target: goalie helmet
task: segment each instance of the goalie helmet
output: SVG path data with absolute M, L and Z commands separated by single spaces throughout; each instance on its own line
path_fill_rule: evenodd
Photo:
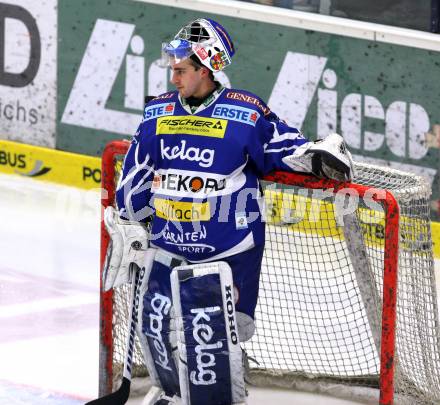
M 235 52 L 234 46 L 230 37 L 226 30 L 218 23 L 210 19 L 197 19 L 182 27 L 171 42 L 162 44 L 162 58 L 164 65 L 172 65 L 191 57 L 195 57 L 199 64 L 206 67 L 213 72 L 217 72 L 222 70 L 231 63 L 231 59 Z

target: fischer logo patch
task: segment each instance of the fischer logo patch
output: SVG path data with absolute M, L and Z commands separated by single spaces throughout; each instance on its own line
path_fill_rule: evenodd
M 256 123 L 261 115 L 254 110 L 243 107 L 226 104 L 218 104 L 214 109 L 212 116 L 218 118 L 223 118 L 247 124 L 255 127 Z
M 215 119 L 192 116 L 174 116 L 171 118 L 165 117 L 161 117 L 157 120 L 156 131 L 156 135 L 175 134 L 183 134 L 204 136 L 218 138 L 223 138 L 227 127 L 228 121 L 223 119 Z
M 172 115 L 174 114 L 175 106 L 175 102 L 169 102 L 171 103 L 154 104 L 156 105 L 147 106 L 144 111 L 144 115 L 143 122 L 162 116 L 167 116 Z
M 159 217 L 167 220 L 183 222 L 204 221 L 209 221 L 211 216 L 210 207 L 209 202 L 200 203 L 175 201 L 172 200 L 156 198 L 154 201 L 154 206 L 156 211 L 156 215 Z

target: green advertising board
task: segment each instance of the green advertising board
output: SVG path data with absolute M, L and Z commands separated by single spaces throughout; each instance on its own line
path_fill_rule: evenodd
M 254 21 L 129 0 L 96 0 L 79 4 L 73 0 L 59 0 L 58 99 L 58 127 L 57 148 L 92 155 L 99 154 L 109 139 L 128 137 L 135 132 L 142 115 L 144 95 L 156 95 L 171 89 L 168 70 L 159 66 L 161 43 L 170 39 L 182 25 L 195 18 L 204 16 L 217 20 L 227 28 L 235 43 L 237 51 L 233 63 L 218 79 L 225 84 L 254 92 L 269 103 L 270 108 L 290 124 L 299 128 L 312 140 L 334 131 L 342 134 L 356 159 L 384 164 L 423 175 L 431 181 L 435 199 L 439 199 L 440 79 L 440 53 L 422 49 Z

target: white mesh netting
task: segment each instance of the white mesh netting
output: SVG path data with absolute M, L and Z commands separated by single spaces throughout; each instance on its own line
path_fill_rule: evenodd
M 377 388 L 379 384 L 380 358 L 380 347 L 384 258 L 384 242 L 386 235 L 383 210 L 361 199 L 352 215 L 338 217 L 334 197 L 322 198 L 320 192 L 283 184 L 264 183 L 267 219 L 266 247 L 261 276 L 259 300 L 256 316 L 256 333 L 251 340 L 243 345 L 250 359 L 247 379 L 256 384 L 271 384 L 310 389 L 303 381 L 312 382 L 311 386 L 318 386 L 320 381 L 328 386 L 341 384 L 363 388 Z M 418 404 L 440 404 L 440 339 L 429 214 L 430 188 L 422 178 L 390 169 L 356 163 L 356 183 L 391 191 L 399 203 L 400 211 L 396 344 L 395 394 L 401 403 Z M 113 353 L 114 375 L 117 380 L 122 367 L 127 323 L 129 287 L 121 287 L 114 293 L 113 334 Z M 146 373 L 138 346 L 134 360 L 137 372 Z M 347 396 L 339 388 L 335 394 Z M 333 391 L 325 388 L 320 391 Z M 350 203 L 347 197 L 345 205 Z

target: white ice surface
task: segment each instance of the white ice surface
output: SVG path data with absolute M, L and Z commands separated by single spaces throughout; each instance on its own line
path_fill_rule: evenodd
M 83 403 L 97 394 L 98 379 L 99 261 L 99 220 L 100 210 L 99 195 L 97 191 L 87 192 L 21 177 L 0 175 L 0 391 L 0 404 L 40 403 L 57 404 Z
M 14 405 L 19 404 L 81 404 L 97 395 L 98 380 L 99 242 L 100 194 L 96 191 L 84 191 L 16 176 L 0 175 L 0 404 Z M 249 405 L 285 404 L 306 405 L 335 404 L 346 405 L 358 403 L 309 394 L 259 388 L 250 390 Z M 141 399 L 133 399 L 129 403 L 140 404 Z

